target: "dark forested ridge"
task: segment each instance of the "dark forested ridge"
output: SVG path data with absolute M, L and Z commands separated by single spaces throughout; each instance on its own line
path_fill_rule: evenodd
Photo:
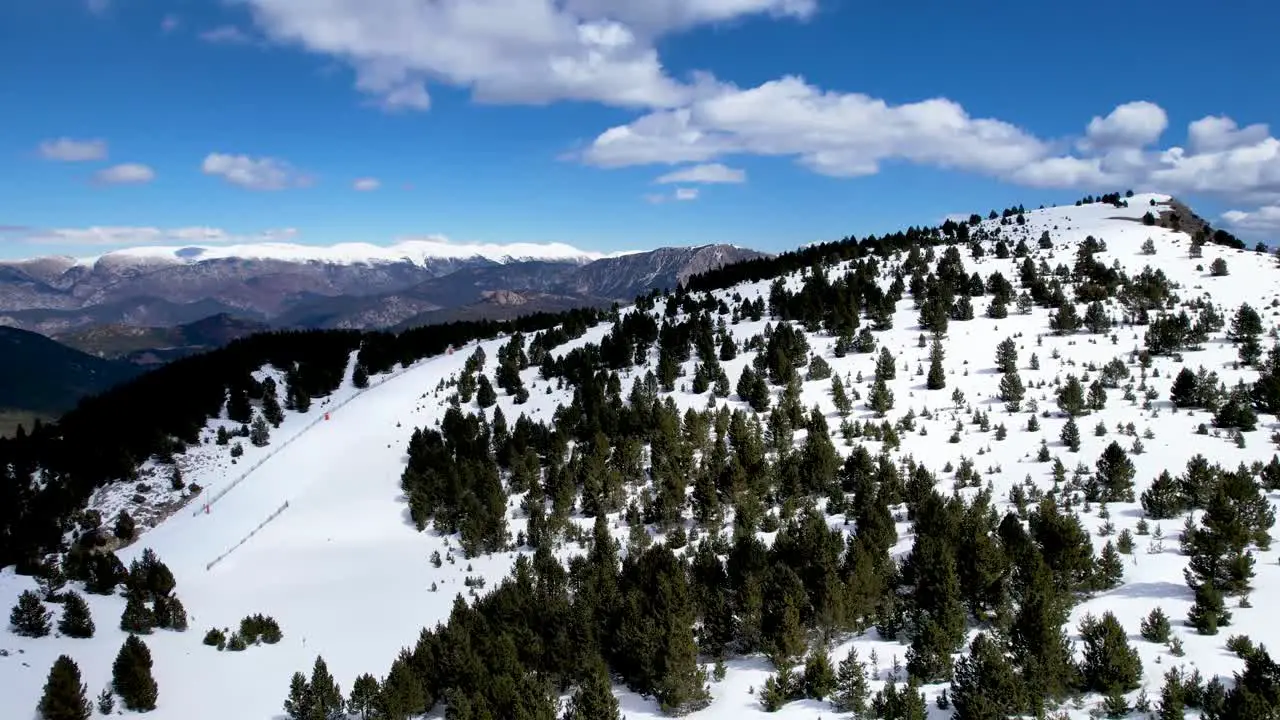
M 1026 223 L 1019 206 L 983 217 L 877 238 L 845 240 L 714 270 L 671 292 L 645 295 L 630 312 L 585 310 L 389 333 L 301 333 L 258 336 L 171 366 L 87 403 L 60 423 L 0 448 L 16 477 L 41 468 L 52 483 L 16 498 L 22 512 L 6 520 L 4 549 L 31 566 L 40 552 L 54 551 L 92 486 L 126 477 L 141 459 L 178 451 L 220 407 L 258 392 L 247 375 L 265 363 L 288 370 L 289 397 L 324 395 L 340 383 L 350 353 L 358 349 L 354 383 L 454 347 L 469 358 L 457 377 L 439 379 L 449 405 L 438 425 L 410 429 L 401 488 L 416 528 L 457 538 L 465 557 L 520 550 L 513 574 L 470 604 L 459 594 L 447 620 L 424 630 L 378 676 L 362 674 L 344 695 L 322 659 L 281 689 L 286 715 L 297 720 L 355 715 L 404 720 L 444 706 L 448 718 L 618 718 L 614 681 L 650 698 L 669 715 L 694 711 L 710 702 L 709 681 L 731 657 L 762 654 L 777 670 L 754 694 L 766 712 L 803 698 L 827 703 L 837 712 L 888 720 L 926 720 L 926 698 L 963 720 L 1042 715 L 1074 696 L 1093 695 L 1109 718 L 1150 711 L 1174 719 L 1190 708 L 1213 720 L 1252 720 L 1280 713 L 1280 671 L 1266 650 L 1240 635 L 1229 642 L 1245 666 L 1232 682 L 1169 666 L 1159 698 L 1134 693 L 1157 668 L 1143 665 L 1136 643 L 1178 645 L 1162 608 L 1128 628 L 1110 611 L 1068 625 L 1072 608 L 1123 584 L 1138 536 L 1161 532 L 1157 521 L 1188 516 L 1180 543 L 1195 604 L 1177 622 L 1209 636 L 1233 622 L 1227 601 L 1245 602 L 1255 574 L 1253 554 L 1269 546 L 1275 516 L 1267 493 L 1280 489 L 1280 461 L 1218 464 L 1198 455 L 1137 492 L 1134 458 L 1144 451 L 1136 428 L 1097 426 L 1095 437 L 1110 437 L 1100 455 L 1065 464 L 1081 447 L 1081 422 L 1119 399 L 1152 410 L 1155 361 L 1180 364 L 1168 396 L 1175 409 L 1200 409 L 1223 439 L 1242 448 L 1261 414 L 1280 412 L 1280 345 L 1264 352 L 1262 317 L 1246 303 L 1225 313 L 1149 266 L 1132 273 L 1105 261 L 1106 240 L 1092 236 L 1066 250 L 1051 237 L 1007 239 L 997 228 Z M 1042 334 L 1114 346 L 1122 328 L 1137 340 L 1105 362 L 1037 385 L 1020 379 L 1041 362 L 1012 337 L 991 349 L 1000 395 L 982 403 L 969 399 L 943 367 L 947 338 L 962 334 L 980 310 L 990 321 L 1040 312 Z M 939 468 L 896 450 L 944 411 L 954 422 L 953 444 L 973 428 L 983 444 L 1064 420 L 1060 441 L 1029 458 L 1053 484 L 1027 479 L 995 498 L 990 477 L 1005 472 L 969 458 Z M 920 414 L 888 384 L 911 368 L 881 341 L 909 306 L 928 358 L 915 369 L 923 391 L 947 391 Z M 1232 388 L 1182 357 L 1221 336 L 1257 378 Z M 843 639 L 870 633 L 904 647 L 904 663 L 871 692 L 883 664 L 853 652 L 833 663 L 829 650 Z M 530 399 L 522 371 L 566 393 L 550 421 L 503 415 Z M 1108 505 L 1134 505 L 1143 520 L 1097 546 L 1084 519 L 1109 518 Z M 832 371 L 833 358 L 875 357 L 873 376 L 852 381 Z M 834 414 L 805 401 L 803 382 L 829 383 Z M 969 272 L 965 258 L 1003 259 L 1009 274 Z M 681 411 L 668 393 L 687 388 L 709 403 Z M 551 352 L 603 322 L 609 328 L 598 340 Z M 770 281 L 761 297 L 723 291 L 748 281 Z M 1213 236 L 1196 234 L 1183 261 L 1193 264 Z M 737 338 L 730 326 L 767 321 L 760 333 Z M 512 537 L 509 503 L 517 502 L 526 527 Z M 493 358 L 469 343 L 503 335 Z M 552 551 L 569 543 L 584 549 L 565 564 Z M 809 347 L 815 334 L 833 339 L 826 357 Z M 162 408 L 162 397 L 182 391 L 182 408 Z M 750 361 L 732 378 L 724 364 L 744 356 Z M 1095 199 L 1122 208 L 1128 201 L 1116 193 Z M 1218 256 L 1208 274 L 1220 277 L 1230 270 Z M 613 525 L 627 526 L 626 542 L 614 540 Z
M 139 375 L 142 371 L 126 363 L 94 357 L 38 334 L 14 328 L 0 326 L 0 410 L 19 410 L 54 416 L 73 408 L 80 399 L 100 392 Z

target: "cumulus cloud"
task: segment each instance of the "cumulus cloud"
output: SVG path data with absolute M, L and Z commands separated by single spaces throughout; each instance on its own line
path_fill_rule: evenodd
M 722 184 L 734 184 L 746 182 L 746 174 L 743 170 L 729 167 L 719 163 L 696 165 L 662 175 L 654 181 L 659 184 L 682 183 Z
M 352 186 L 354 190 L 365 192 L 377 190 L 381 187 L 381 183 L 378 179 L 369 177 L 370 178 L 361 178 L 354 181 Z
M 803 165 L 823 175 L 853 177 L 877 173 L 883 161 L 897 159 L 958 169 L 1007 174 L 1045 155 L 1046 143 L 1010 124 L 995 119 L 971 118 L 958 103 L 940 98 L 895 106 L 863 94 L 826 92 L 793 75 L 748 89 L 725 86 L 678 109 L 656 111 L 625 125 L 611 128 L 600 135 L 581 156 L 588 163 L 604 167 L 701 162 L 736 154 L 796 157 Z
M 246 0 L 258 28 L 270 40 L 342 60 L 356 71 L 356 88 L 391 109 L 428 109 L 428 82 L 467 88 L 478 102 L 539 104 L 560 100 L 594 101 L 616 106 L 646 108 L 680 106 L 700 91 L 697 79 L 687 82 L 670 77 L 660 61 L 655 44 L 661 36 L 698 26 L 758 14 L 805 19 L 816 10 L 816 0 L 483 0 L 397 0 L 389 3 L 360 0 Z
M 311 178 L 301 173 L 285 161 L 268 157 L 256 158 L 245 155 L 234 155 L 218 153 L 211 153 L 202 162 L 202 172 L 208 175 L 220 177 L 227 182 L 247 189 L 265 191 L 307 186 L 311 184 Z
M 63 137 L 55 139 L 43 141 L 38 148 L 41 157 L 48 160 L 67 162 L 97 161 L 106 159 L 108 152 L 108 147 L 106 141 L 99 139 L 80 140 Z
M 295 238 L 299 233 L 293 228 L 271 229 L 249 234 L 237 234 L 221 228 L 196 226 L 188 227 L 164 228 L 145 226 L 93 226 L 81 228 L 15 228 L 9 236 L 22 242 L 35 245 L 50 245 L 96 247 L 135 247 L 153 245 L 220 244 L 235 244 L 259 242 L 280 242 Z
M 1120 105 L 1105 117 L 1095 116 L 1088 124 L 1084 138 L 1080 143 L 1082 150 L 1095 151 L 1113 148 L 1141 148 L 1155 142 L 1166 130 L 1168 123 L 1167 115 L 1162 107 L 1147 101 L 1136 101 Z
M 136 163 L 125 163 L 109 167 L 94 174 L 94 181 L 99 184 L 109 185 L 132 184 L 145 184 L 155 179 L 155 171 L 147 165 Z

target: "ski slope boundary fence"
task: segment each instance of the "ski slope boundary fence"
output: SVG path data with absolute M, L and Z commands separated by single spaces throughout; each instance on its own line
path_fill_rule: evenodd
M 225 495 L 244 480 L 262 465 L 294 441 L 303 435 L 325 419 L 325 415 L 336 411 L 374 387 L 396 377 L 409 368 L 403 368 L 396 372 L 384 376 L 379 382 L 357 392 L 331 407 L 324 407 L 318 416 L 298 431 L 277 445 L 271 445 L 268 453 L 246 468 L 229 483 L 203 502 L 199 503 L 191 515 L 194 517 L 206 512 Z M 313 406 L 314 411 L 322 409 Z
M 265 526 L 280 515 L 289 507 L 289 503 L 286 501 L 238 542 L 206 565 L 207 571 L 224 559 L 246 542 Z

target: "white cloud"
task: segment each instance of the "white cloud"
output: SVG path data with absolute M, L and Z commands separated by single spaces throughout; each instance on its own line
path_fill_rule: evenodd
M 599 135 L 581 157 L 589 163 L 604 167 L 702 162 L 729 155 L 746 154 L 795 157 L 813 171 L 839 178 L 875 174 L 884 160 L 902 159 L 923 164 L 993 173 L 1008 173 L 1044 156 L 1047 144 L 1012 125 L 997 120 L 972 118 L 958 104 L 942 98 L 895 106 L 862 94 L 825 92 L 793 75 L 748 89 L 723 86 L 681 108 L 650 113 L 629 124 L 612 128 Z
M 311 184 L 311 178 L 299 172 L 285 161 L 273 158 L 256 158 L 245 155 L 235 155 L 216 153 L 211 153 L 203 161 L 202 170 L 206 175 L 217 176 L 232 184 L 251 190 L 279 190 L 291 187 L 303 187 Z
M 100 171 L 93 176 L 96 183 L 108 185 L 129 184 L 143 184 L 152 181 L 155 177 L 155 171 L 147 165 L 136 163 L 125 163 L 110 167 Z
M 110 0 L 85 0 L 85 5 L 90 12 L 96 15 L 104 15 L 110 8 L 111 3 Z
M 644 199 L 651 204 L 661 204 L 674 201 L 677 202 L 686 202 L 696 200 L 700 195 L 700 190 L 697 188 L 685 188 L 676 188 L 672 193 L 652 193 L 644 195 Z
M 231 25 L 222 25 L 200 33 L 199 37 L 206 42 L 213 44 L 247 44 L 252 42 L 252 38 L 238 27 Z
M 1105 117 L 1095 116 L 1087 125 L 1085 137 L 1080 143 L 1081 150 L 1098 151 L 1113 148 L 1142 148 L 1158 140 L 1168 126 L 1167 114 L 1161 107 L 1148 101 L 1136 101 L 1120 105 Z
M 364 0 L 246 0 L 258 28 L 271 40 L 342 60 L 356 70 L 356 88 L 391 109 L 426 109 L 429 105 L 428 82 L 467 88 L 478 102 L 538 104 L 560 100 L 594 101 L 616 106 L 646 108 L 680 106 L 701 91 L 698 79 L 688 83 L 669 77 L 654 47 L 660 37 L 697 26 L 760 14 L 806 18 L 816 10 L 816 0 L 485 0 L 399 0 L 379 2 Z
M 1245 211 L 1233 210 L 1223 213 L 1222 217 L 1226 224 L 1234 229 L 1253 236 L 1266 235 L 1271 240 L 1277 240 L 1276 234 L 1280 234 L 1280 205 L 1262 206 L 1254 211 Z
M 47 245 L 104 247 L 135 247 L 152 245 L 223 244 L 234 244 L 264 242 L 280 242 L 295 238 L 299 233 L 293 228 L 272 229 L 250 234 L 237 234 L 220 228 L 195 226 L 191 227 L 165 228 L 142 226 L 93 226 L 82 228 L 25 229 L 16 235 L 17 240 L 30 244 Z
M 163 33 L 170 33 L 176 30 L 179 26 L 181 22 L 179 16 L 172 14 L 168 14 L 162 19 L 160 27 Z
M 102 139 L 79 140 L 63 137 L 42 142 L 39 146 L 39 153 L 44 159 L 67 162 L 97 161 L 106 159 L 108 152 L 107 143 Z
M 745 171 L 717 163 L 692 166 L 665 174 L 654 180 L 659 184 L 682 183 L 724 184 L 734 184 L 746 182 L 746 175 Z
M 353 182 L 353 189 L 359 191 L 365 192 L 377 190 L 381 187 L 381 183 L 378 179 L 369 177 L 371 178 L 362 178 L 358 179 Z

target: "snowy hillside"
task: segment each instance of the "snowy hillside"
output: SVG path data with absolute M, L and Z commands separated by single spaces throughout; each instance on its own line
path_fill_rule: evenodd
M 874 351 L 860 352 L 817 322 L 792 321 L 813 357 L 799 371 L 801 419 L 817 407 L 841 461 L 862 446 L 874 460 L 884 449 L 899 467 L 910 457 L 935 474 L 938 494 L 972 499 L 989 483 L 996 524 L 1021 501 L 1034 514 L 1039 498 L 1055 489 L 1089 534 L 1097 558 L 1108 544 L 1131 540 L 1118 585 L 1077 587 L 1065 631 L 1082 659 L 1081 621 L 1113 612 L 1141 660 L 1141 679 L 1122 693 L 1133 706 L 1144 694 L 1156 708 L 1168 670 L 1181 666 L 1230 686 L 1245 663 L 1225 645 L 1237 633 L 1269 648 L 1280 648 L 1280 625 L 1269 620 L 1270 604 L 1280 597 L 1280 551 L 1266 543 L 1250 546 L 1256 563 L 1251 593 L 1226 598 L 1232 622 L 1215 634 L 1202 634 L 1185 622 L 1195 597 L 1183 575 L 1189 559 L 1179 549 L 1186 511 L 1156 520 L 1139 501 L 1163 470 L 1178 478 L 1197 454 L 1228 471 L 1273 459 L 1272 415 L 1261 416 L 1255 431 L 1216 428 L 1212 411 L 1174 407 L 1169 395 L 1182 367 L 1211 371 L 1227 390 L 1258 379 L 1280 317 L 1280 274 L 1272 257 L 1208 244 L 1194 250 L 1191 236 L 1141 222 L 1169 198 L 1137 194 L 1123 208 L 1101 203 L 1026 211 L 1021 221 L 984 220 L 969 236 L 982 239 L 982 257 L 957 244 L 966 275 L 978 274 L 984 286 L 970 298 L 973 319 L 951 318 L 941 343 L 943 388 L 930 391 L 931 343 L 909 291 L 895 304 L 891 329 L 873 330 Z M 341 388 L 303 413 L 288 411 L 263 448 L 240 436 L 218 444 L 219 427 L 234 436 L 239 425 L 224 417 L 206 428 L 202 442 L 176 458 L 183 480 L 202 491 L 170 490 L 171 469 L 154 461 L 142 466 L 138 482 L 103 487 L 91 501 L 107 525 L 125 507 L 147 530 L 117 553 L 126 567 L 149 547 L 172 571 L 191 626 L 185 633 L 159 629 L 141 637 L 151 651 L 159 694 L 150 718 L 179 720 L 266 720 L 282 717 L 291 676 L 322 657 L 345 693 L 364 672 L 379 678 L 422 629 L 448 622 L 456 595 L 481 596 L 510 575 L 517 556 L 533 554 L 516 540 L 532 533 L 521 492 L 507 498 L 508 550 L 467 558 L 459 535 L 417 530 L 402 483 L 413 429 L 439 429 L 459 385 L 485 376 L 477 395 L 498 381 L 507 336 L 372 376 L 366 389 L 356 388 L 354 354 Z M 1115 324 L 1102 332 L 1052 333 L 1053 307 L 1008 305 L 1008 317 L 988 318 L 990 277 L 998 271 L 1021 295 L 1019 240 L 1034 264 L 1071 269 L 1088 236 L 1106 243 L 1093 259 L 1134 279 L 1148 266 L 1164 274 L 1180 302 L 1150 312 L 1150 318 L 1212 306 L 1225 322 L 1208 339 L 1142 360 L 1149 325 L 1127 324 L 1115 291 L 1101 304 Z M 98 629 L 92 638 L 0 636 L 0 717 L 31 718 L 54 660 L 64 653 L 76 661 L 91 699 L 111 684 L 112 664 L 127 634 L 117 627 L 127 602 L 121 594 L 85 595 Z M 739 380 L 782 324 L 769 314 L 771 279 L 712 292 L 710 322 L 722 321 L 733 350 L 698 394 L 699 351 L 682 361 L 673 391 L 657 391 L 686 418 L 716 408 L 753 412 L 738 392 Z M 727 653 L 722 674 L 703 653 L 710 702 L 692 702 L 689 717 L 716 720 L 763 714 L 766 683 L 779 669 L 759 651 Z M 515 426 L 520 416 L 552 426 L 560 406 L 582 410 L 566 377 L 544 378 L 536 361 L 519 371 L 527 403 L 499 388 L 491 408 L 470 397 L 461 409 Z M 837 667 L 853 647 L 869 668 L 871 694 L 891 683 L 905 689 L 910 636 L 886 640 L 874 621 L 835 629 L 824 652 Z M 698 536 L 677 552 L 689 554 L 717 528 L 695 520 L 696 478 L 715 451 L 713 431 L 684 461 L 696 468 L 678 489 L 693 498 L 675 523 L 650 521 L 645 528 L 655 541 Z M 231 628 L 257 612 L 277 619 L 284 639 L 234 652 L 201 644 L 208 628 Z M 1114 442 L 1132 464 L 1132 495 L 1105 503 L 1085 501 L 1097 462 Z M 778 436 L 784 388 L 769 384 L 769 409 L 759 414 L 773 482 L 818 483 L 808 466 L 787 477 L 771 448 Z M 1234 315 L 1245 302 L 1261 315 L 1262 356 L 1254 367 L 1238 365 L 1239 345 L 1226 338 Z M 1078 450 L 1065 445 L 1057 392 L 1074 376 L 1094 408 L 1078 417 Z M 581 514 L 586 497 L 576 496 L 570 518 L 581 530 L 555 534 L 555 555 L 563 561 L 588 551 L 594 519 Z M 828 507 L 830 492 L 809 493 L 827 525 L 847 537 L 854 533 L 860 509 L 846 487 L 843 508 Z M 997 368 L 997 345 L 1011 338 L 1025 397 L 1016 413 L 1000 398 L 1006 375 Z M 757 536 L 770 545 L 802 501 L 774 506 L 783 489 L 767 491 Z M 775 714 L 780 718 L 841 717 L 831 703 L 796 690 Z M 616 370 L 623 400 L 650 374 L 669 373 L 655 344 L 643 363 Z M 630 720 L 664 716 L 657 701 L 616 684 L 621 711 Z M 905 502 L 892 506 L 897 535 L 890 552 L 901 562 L 912 554 L 916 536 Z M 549 350 L 555 359 L 616 336 L 607 321 Z M 952 717 L 951 682 L 922 683 L 930 718 Z M 883 349 L 893 356 L 890 408 L 875 412 L 877 362 Z M 626 556 L 641 512 L 609 511 L 608 525 Z M 1157 606 L 1169 617 L 1173 642 L 1153 643 L 1139 635 L 1140 625 Z M 37 582 L 7 569 L 0 577 L 0 600 L 9 608 Z M 1089 718 L 1104 702 L 1098 692 L 1083 692 L 1059 706 L 1070 718 Z M 651 311 L 658 324 L 680 322 L 703 297 L 697 293 L 673 315 L 661 299 Z M 908 256 L 903 251 L 878 262 L 880 288 L 887 291 Z M 994 614 L 981 620 L 967 612 L 966 640 L 953 657 L 966 656 L 971 636 L 1004 622 Z M 741 494 L 720 499 L 719 529 L 731 539 Z M 628 483 L 622 492 L 639 509 L 661 490 Z M 819 285 L 806 271 L 785 277 L 792 294 Z M 858 260 L 825 267 L 826 283 L 837 283 Z M 794 447 L 820 454 L 804 429 L 796 429 Z M 849 394 L 852 408 L 839 408 L 832 378 Z M 924 271 L 934 270 L 948 246 L 937 244 Z M 1066 467 L 1058 482 L 1041 448 Z M 479 348 L 485 358 L 474 377 L 466 366 Z M 258 376 L 285 385 L 282 373 L 266 367 Z M 743 303 L 761 302 L 762 316 L 753 320 Z M 803 677 L 803 653 L 793 658 L 796 677 Z M 1076 295 L 1066 274 L 1060 276 L 1067 298 Z M 56 625 L 62 606 L 46 602 Z M 1227 275 L 1210 272 L 1223 259 Z M 1262 489 L 1273 507 L 1280 495 Z M 873 322 L 864 316 L 854 337 Z

